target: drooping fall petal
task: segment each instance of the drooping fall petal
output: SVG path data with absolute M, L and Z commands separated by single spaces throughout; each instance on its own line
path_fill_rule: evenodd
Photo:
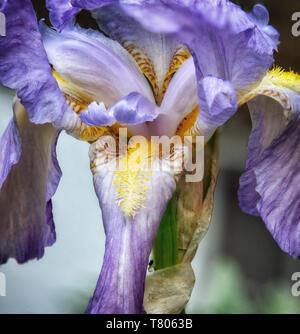
M 106 243 L 104 260 L 99 280 L 94 295 L 87 308 L 87 313 L 143 313 L 143 303 L 145 280 L 149 257 L 160 222 L 166 207 L 175 190 L 176 184 L 176 174 L 180 173 L 176 155 L 182 155 L 181 148 L 176 151 L 172 159 L 168 155 L 164 158 L 154 158 L 153 164 L 150 169 L 146 168 L 150 158 L 147 144 L 138 147 L 130 145 L 125 157 L 128 164 L 125 169 L 118 170 L 114 147 L 108 146 L 104 136 L 91 146 L 90 154 L 95 188 L 100 203 L 106 236 Z M 160 165 L 170 166 L 169 169 L 162 170 Z M 175 163 L 173 167 L 171 160 Z
M 300 173 L 299 169 L 300 159 L 300 136 L 300 92 L 299 77 L 292 73 L 288 73 L 275 69 L 268 73 L 260 85 L 253 90 L 244 98 L 252 100 L 248 103 L 253 123 L 253 129 L 249 141 L 246 168 L 240 180 L 239 199 L 241 208 L 248 213 L 261 216 L 270 232 L 282 250 L 295 257 L 300 257 L 300 204 L 299 200 L 300 194 L 298 185 L 300 181 Z
M 41 258 L 44 253 L 44 248 L 53 244 L 56 238 L 53 220 L 51 198 L 55 192 L 61 176 L 61 171 L 57 163 L 55 149 L 59 132 L 51 124 L 37 125 L 29 122 L 25 109 L 16 101 L 14 107 L 15 116 L 2 136 L 0 150 L 0 213 L 1 217 L 0 228 L 0 264 L 4 263 L 11 257 L 15 258 L 20 264 L 34 258 Z

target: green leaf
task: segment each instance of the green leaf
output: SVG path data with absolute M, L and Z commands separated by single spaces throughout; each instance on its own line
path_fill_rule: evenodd
M 160 224 L 159 230 L 155 241 L 153 250 L 154 258 L 154 264 L 155 270 L 159 270 L 170 266 L 178 264 L 178 257 L 177 236 L 176 213 L 176 196 L 173 196 L 168 205 L 164 215 Z

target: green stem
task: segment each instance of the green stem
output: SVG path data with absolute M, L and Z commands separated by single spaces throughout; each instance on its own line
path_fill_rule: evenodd
M 158 233 L 155 241 L 153 250 L 154 260 L 154 264 L 155 270 L 164 269 L 164 268 L 178 264 L 178 242 L 177 235 L 176 212 L 176 203 L 177 199 L 175 194 L 168 204 L 167 208 L 163 217 L 161 221 Z M 183 309 L 180 314 L 185 314 L 185 309 Z
M 155 241 L 153 250 L 154 260 L 154 264 L 155 270 L 162 269 L 174 265 L 178 264 L 178 251 L 177 236 L 176 213 L 176 196 L 173 196 L 168 205 L 164 215 L 160 224 L 159 230 Z

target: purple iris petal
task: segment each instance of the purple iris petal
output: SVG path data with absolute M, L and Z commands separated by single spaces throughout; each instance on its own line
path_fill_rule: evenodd
M 46 0 L 46 6 L 49 11 L 50 20 L 53 26 L 59 30 L 62 30 L 66 24 L 67 23 L 72 20 L 73 16 L 75 16 L 81 9 L 80 7 L 72 6 L 71 1 L 72 0 Z
M 143 123 L 147 121 L 152 121 L 156 118 L 158 114 L 156 110 L 157 106 L 151 102 L 146 98 L 142 95 L 138 93 L 131 93 L 126 97 L 122 99 L 115 104 L 107 110 L 106 109 L 103 103 L 98 104 L 95 102 L 89 105 L 88 110 L 81 113 L 80 117 L 83 122 L 89 125 L 94 126 L 110 126 L 116 123 L 119 123 L 124 125 L 131 124 L 139 124 Z
M 186 5 L 182 2 L 154 1 L 154 4 L 142 0 L 132 5 L 122 5 L 128 15 L 133 16 L 150 31 L 171 33 L 187 44 L 193 54 L 199 73 L 203 75 L 211 75 L 231 81 L 236 89 L 244 89 L 258 80 L 267 70 L 273 61 L 273 51 L 276 47 L 278 42 L 278 35 L 274 28 L 266 25 L 267 11 L 263 6 L 259 7 L 260 19 L 255 20 L 257 12 L 257 8 L 249 15 L 229 1 L 222 1 L 204 1 L 198 2 L 194 5 Z M 170 31 L 168 23 L 174 22 L 174 28 Z M 248 68 L 253 69 L 250 74 Z
M 19 134 L 18 128 L 16 122 L 15 117 L 13 117 L 2 136 L 0 142 L 1 154 L 0 159 L 1 157 L 0 172 L 0 190 L 7 177 L 13 165 L 19 162 L 21 151 L 21 140 Z
M 0 11 L 3 11 L 7 3 L 7 0 L 0 0 Z
M 149 61 L 155 73 L 155 78 L 152 77 L 152 82 L 155 92 L 161 101 L 163 95 L 162 91 L 165 78 L 168 72 L 174 56 L 178 48 L 182 47 L 182 43 L 172 37 L 147 31 L 141 24 L 125 13 L 119 3 L 117 3 L 112 5 L 103 7 L 92 12 L 92 15 L 95 19 L 100 29 L 106 33 L 111 38 L 117 41 L 126 48 L 133 49 L 131 52 L 132 55 L 136 54 L 137 63 L 144 63 Z
M 117 2 L 119 0 L 71 0 L 72 5 L 76 7 L 76 6 L 82 8 L 90 10 L 95 8 L 99 8 L 102 6 L 103 6 Z
M 117 0 L 75 0 L 46 0 L 46 5 L 50 13 L 50 19 L 53 26 L 60 31 L 70 22 L 75 15 L 83 9 L 90 9 L 99 8 L 105 5 L 116 2 Z
M 243 209 L 246 212 L 253 215 L 260 215 L 256 207 L 260 197 L 255 189 L 256 185 L 255 168 L 257 164 L 261 161 L 263 152 L 270 146 L 274 139 L 282 133 L 286 126 L 287 121 L 280 104 L 274 100 L 263 96 L 259 96 L 248 103 L 253 125 L 253 128 L 249 138 L 246 168 L 240 180 L 240 184 L 239 197 L 240 205 Z
M 122 211 L 116 206 L 101 204 L 103 220 L 105 224 L 106 236 L 105 254 L 100 276 L 94 294 L 87 307 L 86 313 L 105 314 L 137 314 L 144 313 L 143 303 L 145 278 L 149 257 L 162 215 L 155 211 L 155 221 L 151 220 L 145 215 L 141 215 L 133 220 L 126 220 Z M 101 187 L 101 181 L 94 186 Z M 98 191 L 98 196 L 105 196 Z
M 2 84 L 12 89 L 17 90 L 18 96 L 28 112 L 30 121 L 36 123 L 59 122 L 68 108 L 63 95 L 60 90 L 52 74 L 42 42 L 35 14 L 30 0 L 15 0 L 7 2 L 4 12 L 6 16 L 6 38 L 0 38 L 0 79 Z
M 92 102 L 88 107 L 88 109 L 80 114 L 80 119 L 86 124 L 90 126 L 94 126 L 111 125 L 115 123 L 115 118 L 109 113 L 108 112 L 105 106 L 102 102 L 98 104 L 97 102 Z
M 201 87 L 203 77 L 211 76 L 231 82 L 233 89 L 238 92 L 246 90 L 261 79 L 269 68 L 273 61 L 273 50 L 277 48 L 278 38 L 278 33 L 271 27 L 267 25 L 268 13 L 264 7 L 254 7 L 253 13 L 249 15 L 229 1 L 224 0 L 187 2 L 183 1 L 172 2 L 166 1 L 157 1 L 149 2 L 140 0 L 131 5 L 123 4 L 122 6 L 128 15 L 132 16 L 150 31 L 170 34 L 183 42 L 189 47 L 195 62 L 197 78 L 199 83 L 199 100 L 203 107 L 202 99 L 203 87 Z M 212 132 L 216 127 L 224 123 L 232 114 L 226 107 L 221 118 L 221 108 L 218 112 L 220 122 L 206 124 L 205 132 Z M 213 116 L 212 109 L 204 108 L 200 112 L 201 117 L 211 119 Z
M 150 87 L 147 81 L 130 55 L 119 43 L 106 37 L 98 31 L 82 29 L 78 26 L 68 26 L 60 33 L 48 27 L 42 23 L 41 30 L 45 47 L 49 61 L 60 76 L 67 81 L 67 85 L 63 89 L 65 93 L 69 93 L 72 96 L 76 91 L 83 96 L 89 101 L 103 102 L 106 106 L 110 106 L 129 94 L 133 91 L 138 92 L 153 100 L 154 98 Z
M 125 15 L 132 17 L 148 30 L 155 33 L 171 35 L 188 46 L 194 58 L 199 86 L 199 98 L 201 104 L 201 79 L 206 76 L 211 76 L 231 82 L 234 89 L 239 92 L 248 89 L 262 78 L 273 62 L 273 50 L 277 48 L 278 34 L 275 29 L 268 25 L 268 11 L 262 6 L 255 6 L 253 12 L 248 15 L 237 6 L 227 0 L 179 1 L 151 0 L 153 1 L 140 0 L 135 2 L 118 1 Z M 122 21 L 123 25 L 118 23 L 117 16 L 113 19 L 117 21 L 105 23 L 104 15 L 104 28 L 117 34 L 116 38 L 126 33 L 133 24 L 125 17 Z M 102 1 L 79 1 L 75 3 L 89 9 L 100 8 L 103 3 Z M 205 132 L 212 133 L 216 127 L 224 123 L 215 122 L 206 125 Z M 226 107 L 223 116 L 219 116 L 219 121 L 225 122 L 232 114 Z M 133 41 L 140 33 L 140 29 L 128 35 Z M 103 9 L 107 12 L 114 11 L 115 5 L 109 5 Z M 203 109 L 202 114 L 208 114 L 208 119 L 213 117 L 209 109 Z M 102 15 L 99 9 L 97 16 Z M 118 15 L 122 18 L 122 11 Z M 220 115 L 221 110 L 217 113 Z
M 199 72 L 204 75 L 213 75 L 233 82 L 234 87 L 238 89 L 245 89 L 262 77 L 273 61 L 273 51 L 278 45 L 278 33 L 274 28 L 268 25 L 268 11 L 261 5 L 255 6 L 252 13 L 248 14 L 229 1 L 223 0 L 189 2 L 185 1 L 171 1 L 155 0 L 149 1 L 141 0 L 132 2 L 124 1 L 112 1 L 120 4 L 124 11 L 123 15 L 127 15 L 133 17 L 149 31 L 174 35 L 188 45 L 193 53 Z M 87 1 L 73 0 L 73 3 L 85 9 L 101 8 L 106 1 L 97 0 Z M 104 25 L 111 32 L 113 28 L 116 34 L 120 34 L 130 28 L 131 23 L 124 16 L 123 27 L 116 22 Z M 106 12 L 114 11 L 114 5 L 105 8 Z M 140 30 L 134 33 L 140 35 Z M 123 13 L 119 13 L 120 19 Z
M 161 109 L 163 112 L 153 123 L 153 128 L 155 126 L 156 134 L 161 136 L 164 135 L 173 136 L 182 120 L 187 115 L 198 106 L 197 82 L 196 81 L 195 68 L 192 57 L 185 61 L 175 73 L 168 87 L 161 105 Z
M 241 208 L 248 213 L 261 216 L 267 227 L 283 251 L 295 257 L 300 257 L 300 204 L 299 200 L 300 194 L 298 185 L 300 181 L 300 172 L 299 168 L 300 160 L 300 138 L 299 134 L 300 124 L 300 96 L 290 91 L 289 96 L 294 114 L 289 122 L 279 103 L 267 97 L 261 96 L 257 97 L 249 103 L 253 124 L 253 129 L 249 141 L 246 169 L 240 179 L 239 199 Z
M 15 117 L 11 122 L 1 138 L 0 167 L 1 186 L 0 195 L 0 213 L 1 217 L 0 232 L 0 264 L 4 263 L 11 257 L 15 258 L 20 264 L 34 258 L 41 258 L 44 253 L 44 248 L 53 244 L 56 238 L 53 220 L 51 198 L 55 192 L 61 176 L 61 172 L 57 162 L 55 150 L 58 132 L 55 128 L 48 124 L 36 125 L 28 121 L 27 113 L 18 102 L 14 105 Z
M 215 129 L 220 125 L 224 123 L 236 112 L 237 108 L 237 104 L 235 92 L 230 82 L 215 78 L 215 77 L 209 76 L 202 78 L 198 86 L 199 100 L 199 106 L 201 111 L 198 117 L 198 123 L 201 129 L 201 134 L 205 136 L 205 137 L 209 137 L 214 129 Z M 205 112 L 201 112 L 204 110 Z
M 300 258 L 300 191 L 298 186 L 300 183 L 300 130 L 300 118 L 298 114 L 297 119 L 292 120 L 287 128 L 281 136 L 273 142 L 271 147 L 265 152 L 260 162 L 255 168 L 256 182 L 256 192 L 260 195 L 260 199 L 257 204 L 258 210 L 267 227 L 282 250 L 294 257 Z
M 145 182 L 147 189 L 146 199 L 141 208 L 137 210 L 136 215 L 125 217 L 120 205 L 117 200 L 117 189 L 113 182 L 115 176 L 116 160 L 114 159 L 106 164 L 98 165 L 94 175 L 94 184 L 101 208 L 106 236 L 105 254 L 102 268 L 95 292 L 87 308 L 86 313 L 109 313 L 113 314 L 130 313 L 144 313 L 143 304 L 145 277 L 150 254 L 159 224 L 168 202 L 172 196 L 176 186 L 173 174 L 153 169 L 150 176 L 147 172 L 147 181 L 140 177 L 139 182 Z M 104 138 L 100 140 L 91 146 L 90 155 L 93 162 L 103 161 L 102 156 L 104 144 Z M 135 193 L 126 194 L 135 197 Z

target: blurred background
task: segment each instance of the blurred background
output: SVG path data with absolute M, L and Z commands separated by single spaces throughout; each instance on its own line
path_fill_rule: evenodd
M 210 229 L 200 245 L 193 265 L 196 276 L 196 283 L 191 300 L 187 308 L 187 313 L 300 313 L 300 298 L 291 295 L 292 277 L 293 272 L 300 272 L 300 262 L 292 259 L 280 250 L 260 219 L 245 214 L 239 209 L 237 197 L 238 182 L 245 165 L 247 141 L 251 128 L 250 117 L 245 106 L 223 127 L 220 142 L 220 171 L 215 196 L 215 207 Z M 57 236 L 57 241 L 51 248 L 47 248 L 43 259 L 19 265 L 13 260 L 0 267 L 0 271 L 6 274 L 7 286 L 7 297 L 0 297 L 0 313 L 82 313 L 92 293 L 99 275 L 104 251 L 104 235 L 98 201 L 94 193 L 91 174 L 89 169 L 88 144 L 78 141 L 63 133 L 58 142 L 57 152 L 63 176 L 53 202 Z M 263 3 L 268 7 L 270 14 L 270 22 L 281 34 L 279 52 L 276 56 L 276 63 L 287 69 L 291 68 L 300 73 L 300 37 L 294 37 L 290 31 L 294 22 L 290 19 L 294 12 L 300 11 L 299 0 L 282 1 L 278 0 L 252 1 L 248 0 L 235 1 L 246 10 L 250 10 L 255 3 Z M 12 115 L 11 105 L 14 92 L 0 86 L 0 131 L 1 135 Z M 34 4 L 39 18 L 46 17 L 47 13 L 43 8 L 44 1 L 35 0 Z

